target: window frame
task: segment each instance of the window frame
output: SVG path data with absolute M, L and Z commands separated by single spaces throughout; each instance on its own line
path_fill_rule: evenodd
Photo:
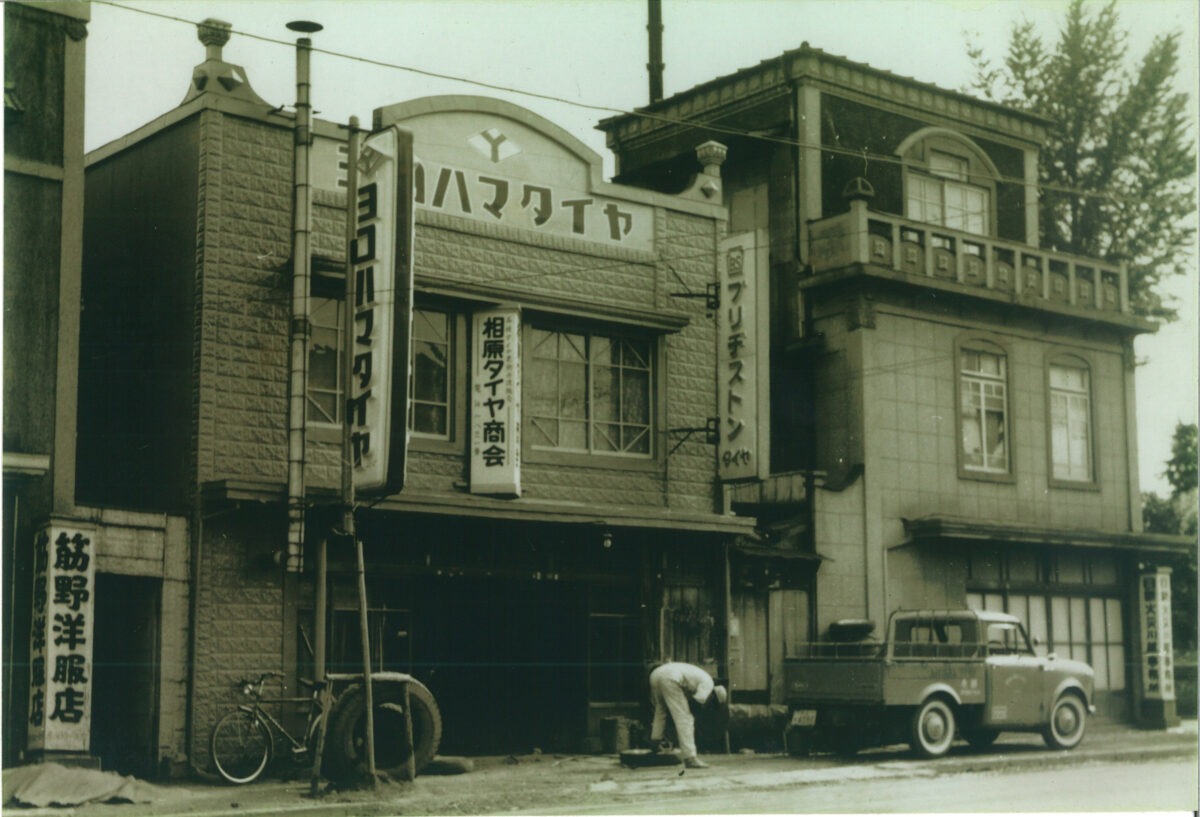
M 408 450 L 450 454 L 464 454 L 467 435 L 462 431 L 467 427 L 466 404 L 468 339 L 467 325 L 470 314 L 463 305 L 453 300 L 434 296 L 425 296 L 417 292 L 414 308 L 445 312 L 449 318 L 449 338 L 450 342 L 448 384 L 448 437 L 442 437 L 413 432 L 409 434 Z M 313 275 L 310 298 L 333 300 L 344 306 L 344 285 L 342 275 Z M 306 434 L 309 440 L 324 443 L 340 443 L 342 439 L 341 423 L 325 423 L 307 419 L 308 384 L 306 391 Z M 338 383 L 339 409 L 344 410 L 344 397 Z M 341 345 L 339 341 L 338 368 L 340 373 Z
M 1013 415 L 1011 354 L 1007 346 L 990 337 L 977 334 L 970 334 L 956 339 L 953 360 L 954 366 L 955 400 L 954 410 L 956 437 L 957 467 L 959 478 L 1002 483 L 1015 483 L 1015 465 L 1016 453 L 1014 419 Z M 1006 469 L 1002 471 L 985 469 L 967 465 L 963 443 L 963 418 L 964 374 L 963 368 L 965 353 L 973 351 L 1000 356 L 1004 361 L 1004 427 L 1006 450 Z
M 1096 440 L 1096 426 L 1097 404 L 1095 397 L 1094 363 L 1076 351 L 1051 350 L 1046 356 L 1044 370 L 1047 482 L 1050 487 L 1057 488 L 1092 491 L 1100 491 L 1098 477 L 1098 454 Z M 1051 370 L 1055 367 L 1079 369 L 1087 373 L 1088 431 L 1089 475 L 1088 479 L 1073 479 L 1056 476 L 1054 469 L 1054 432 L 1052 408 L 1055 390 L 1051 380 Z
M 976 143 L 964 135 L 942 128 L 924 128 L 912 134 L 903 141 L 897 151 L 902 160 L 902 205 L 904 217 L 912 221 L 966 234 L 995 238 L 998 230 L 997 185 L 998 172 L 993 162 Z M 946 183 L 983 191 L 987 205 L 984 228 L 979 232 L 946 224 Z M 910 211 L 909 200 L 917 180 L 927 184 L 930 180 L 940 183 L 942 221 L 934 222 L 916 218 Z M 933 169 L 931 160 L 934 153 L 947 155 L 966 162 L 965 178 L 959 179 Z
M 650 454 L 639 454 L 591 449 L 587 451 L 565 450 L 535 445 L 532 429 L 532 403 L 529 393 L 523 388 L 521 414 L 522 432 L 522 457 L 528 463 L 570 465 L 623 470 L 655 471 L 660 469 L 663 458 L 662 430 L 665 426 L 665 344 L 661 333 L 635 325 L 582 322 L 568 323 L 551 314 L 528 311 L 522 323 L 522 379 L 526 385 L 534 368 L 534 350 L 533 335 L 536 330 L 586 335 L 589 339 L 589 359 L 591 336 L 598 335 L 611 339 L 644 341 L 649 344 L 650 382 L 649 393 L 650 405 Z M 592 360 L 587 361 L 587 379 L 589 391 L 588 427 L 594 422 L 590 415 L 591 409 Z

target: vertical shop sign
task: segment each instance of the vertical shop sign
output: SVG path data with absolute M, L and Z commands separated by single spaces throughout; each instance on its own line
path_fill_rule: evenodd
M 762 230 L 728 237 L 718 247 L 720 298 L 718 325 L 718 396 L 720 416 L 720 432 L 718 444 L 718 473 L 721 480 L 736 480 L 767 476 L 768 461 L 761 441 L 768 439 L 767 417 L 762 415 L 768 404 L 765 391 L 768 384 L 767 361 L 769 345 L 766 297 L 770 293 L 764 279 L 768 262 L 767 232 Z
M 30 657 L 31 669 L 28 745 L 30 750 L 87 752 L 90 748 L 91 689 L 93 640 L 95 557 L 91 530 L 52 524 L 36 533 L 34 547 L 34 578 Z
M 367 494 L 391 494 L 403 488 L 408 435 L 407 426 L 408 383 L 413 293 L 412 245 L 414 236 L 412 135 L 394 126 L 373 133 L 364 140 L 358 163 L 358 179 L 351 206 L 356 222 L 356 237 L 350 248 L 355 283 L 354 320 L 347 328 L 346 343 L 354 345 L 351 392 L 347 397 L 346 421 L 351 426 L 351 458 L 355 490 Z
M 1143 649 L 1142 666 L 1144 697 L 1150 699 L 1175 700 L 1171 621 L 1170 568 L 1159 568 L 1155 573 L 1142 574 L 1140 582 L 1139 605 Z
M 471 420 L 471 493 L 520 496 L 520 467 L 521 445 L 520 410 L 521 381 L 520 362 L 520 312 L 515 306 L 476 312 L 473 318 L 473 350 Z

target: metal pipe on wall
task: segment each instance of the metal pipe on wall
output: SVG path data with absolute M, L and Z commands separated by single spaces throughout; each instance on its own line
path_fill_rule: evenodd
M 310 327 L 310 288 L 311 268 L 310 245 L 311 219 L 310 149 L 311 145 L 310 66 L 312 42 L 307 36 L 296 41 L 296 82 L 297 92 L 295 124 L 293 206 L 293 277 L 290 342 L 287 509 L 288 521 L 285 567 L 288 572 L 300 572 L 303 568 L 303 554 L 305 511 L 305 458 L 307 375 Z M 286 24 L 290 30 L 311 34 L 322 29 L 319 24 L 301 21 Z

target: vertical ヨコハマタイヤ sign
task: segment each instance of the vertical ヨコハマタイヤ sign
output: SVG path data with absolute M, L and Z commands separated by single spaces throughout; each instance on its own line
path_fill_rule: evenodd
M 346 343 L 353 345 L 353 359 L 346 405 L 346 421 L 350 427 L 350 455 L 355 491 L 386 496 L 403 488 L 407 447 L 407 408 L 413 286 L 412 250 L 414 233 L 412 135 L 394 126 L 367 135 L 358 157 L 356 189 L 351 193 L 351 211 L 355 219 L 355 236 L 349 248 L 353 278 L 353 319 L 347 327 Z

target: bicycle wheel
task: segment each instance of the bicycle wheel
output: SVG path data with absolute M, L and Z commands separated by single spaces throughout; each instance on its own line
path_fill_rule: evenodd
M 239 709 L 224 716 L 217 724 L 212 734 L 211 745 L 212 760 L 219 774 L 231 783 L 239 784 L 251 782 L 261 774 L 270 760 L 272 745 L 271 735 L 267 724 L 253 712 Z

